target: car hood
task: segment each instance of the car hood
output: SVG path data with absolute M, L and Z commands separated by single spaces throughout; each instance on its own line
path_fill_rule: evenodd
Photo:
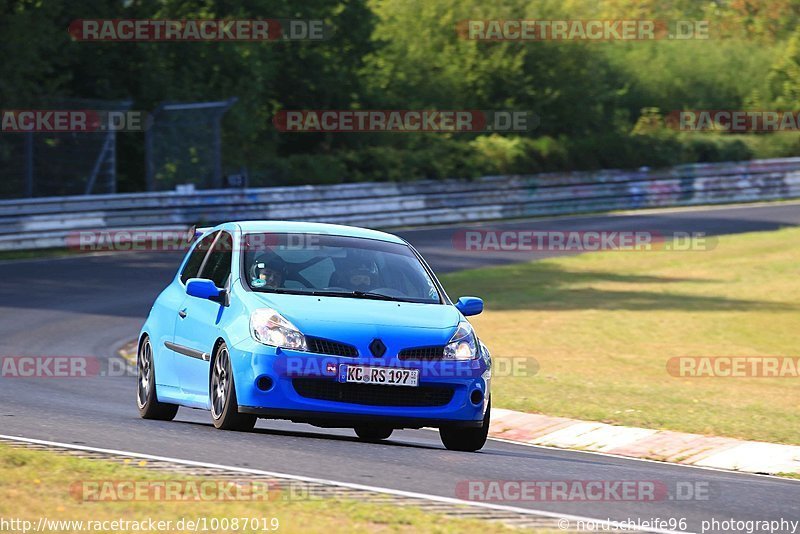
M 453 305 L 408 303 L 367 299 L 262 293 L 254 293 L 256 306 L 273 308 L 290 321 L 305 335 L 356 345 L 361 355 L 369 354 L 369 343 L 375 339 L 381 339 L 387 347 L 387 354 L 394 355 L 403 348 L 444 345 L 448 342 L 462 317 Z

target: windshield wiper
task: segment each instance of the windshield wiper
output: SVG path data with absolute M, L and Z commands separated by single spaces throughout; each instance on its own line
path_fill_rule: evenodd
M 291 294 L 317 296 L 346 297 L 353 297 L 358 298 L 379 300 L 403 302 L 414 302 L 412 301 L 375 292 L 353 291 L 337 291 L 315 290 L 298 290 L 283 288 L 254 288 L 254 290 L 261 292 L 270 293 Z
M 308 291 L 290 289 L 286 288 L 274 288 L 264 287 L 260 288 L 258 287 L 254 288 L 250 288 L 254 290 L 252 291 L 267 293 L 290 294 L 307 295 L 314 294 Z
M 392 301 L 405 302 L 410 302 L 407 300 L 379 293 L 354 290 L 355 291 L 334 291 L 316 290 L 310 293 L 313 295 L 322 296 L 347 297 Z
M 379 293 L 374 292 L 354 291 L 351 294 L 356 297 L 361 298 L 367 298 L 379 300 L 395 301 L 404 302 L 409 302 L 408 300 Z

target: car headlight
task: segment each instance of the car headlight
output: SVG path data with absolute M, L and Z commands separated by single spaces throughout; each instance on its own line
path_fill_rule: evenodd
M 251 315 L 250 320 L 250 329 L 252 337 L 258 342 L 268 345 L 295 350 L 306 351 L 307 347 L 306 341 L 304 335 L 289 321 L 276 311 L 270 308 L 263 308 L 254 311 Z
M 449 342 L 445 347 L 444 352 L 444 359 L 451 360 L 469 360 L 477 358 L 477 348 L 476 337 L 473 329 L 470 323 L 466 321 L 460 322 L 456 331 Z

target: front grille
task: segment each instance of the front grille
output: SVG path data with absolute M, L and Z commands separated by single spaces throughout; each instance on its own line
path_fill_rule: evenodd
M 358 357 L 358 352 L 355 346 L 347 344 L 320 338 L 310 337 L 307 336 L 306 339 L 308 350 L 313 353 L 347 357 Z
M 401 360 L 439 360 L 443 359 L 444 351 L 444 346 L 432 346 L 428 347 L 420 347 L 403 349 L 399 352 L 398 357 Z
M 453 387 L 433 386 L 421 386 L 417 387 L 346 383 L 322 379 L 296 378 L 291 381 L 295 390 L 301 396 L 314 399 L 364 405 L 379 406 L 423 407 L 442 406 L 448 404 L 454 395 Z

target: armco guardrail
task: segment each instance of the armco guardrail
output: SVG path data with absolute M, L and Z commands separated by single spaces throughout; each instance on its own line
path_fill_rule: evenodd
M 128 228 L 180 228 L 195 224 L 210 224 L 226 220 L 271 219 L 321 221 L 380 228 L 549 215 L 610 211 L 614 210 L 771 200 L 800 197 L 800 157 L 743 162 L 686 165 L 667 169 L 630 171 L 619 170 L 485 177 L 474 180 L 421 181 L 404 183 L 363 183 L 322 186 L 277 187 L 241 190 L 206 190 L 187 194 L 172 192 L 64 197 L 0 201 L 0 250 L 54 247 L 64 246 L 66 236 L 77 231 Z

